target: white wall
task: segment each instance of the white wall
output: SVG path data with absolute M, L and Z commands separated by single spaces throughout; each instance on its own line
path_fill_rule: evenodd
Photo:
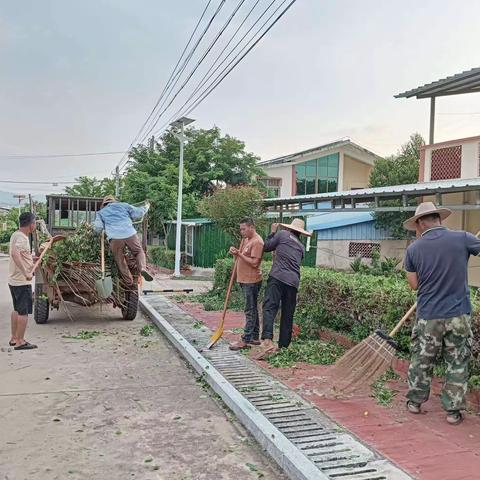
M 269 167 L 265 166 L 263 168 L 267 176 L 275 178 L 281 178 L 282 182 L 280 190 L 280 197 L 287 197 L 292 196 L 293 192 L 292 177 L 293 176 L 291 163 L 290 165 L 278 166 Z

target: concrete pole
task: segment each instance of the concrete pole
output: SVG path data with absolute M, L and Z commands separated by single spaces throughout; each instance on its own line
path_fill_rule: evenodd
M 181 124 L 180 145 L 179 175 L 178 186 L 177 216 L 176 231 L 176 238 L 175 261 L 175 265 L 174 276 L 178 278 L 181 274 L 180 270 L 181 256 L 181 237 L 182 215 L 183 182 L 184 142 L 184 123 Z
M 429 144 L 433 144 L 434 142 L 434 138 L 435 118 L 435 97 L 431 97 L 430 112 L 430 121 L 429 140 Z
M 115 196 L 117 200 L 119 199 L 120 191 L 120 177 L 119 166 L 117 165 L 115 169 Z

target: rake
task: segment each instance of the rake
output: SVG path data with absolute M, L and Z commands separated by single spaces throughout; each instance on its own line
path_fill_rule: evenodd
M 385 373 L 392 364 L 397 348 L 397 346 L 393 338 L 416 309 L 417 303 L 415 303 L 407 312 L 397 324 L 393 330 L 388 334 L 378 330 L 351 349 L 336 362 L 334 368 L 332 377 L 339 380 L 333 388 L 335 391 L 347 393 L 356 391 L 362 386 L 369 385 Z

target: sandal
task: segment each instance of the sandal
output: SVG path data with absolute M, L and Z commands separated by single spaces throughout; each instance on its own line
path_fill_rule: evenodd
M 256 360 L 265 360 L 270 356 L 274 354 L 277 350 L 277 347 L 275 345 L 264 348 L 260 348 L 258 352 L 252 356 Z
M 28 342 L 24 343 L 24 344 L 17 346 L 14 347 L 14 350 L 29 350 L 36 349 L 37 347 L 37 346 Z
M 464 420 L 464 416 L 463 415 L 459 410 L 454 410 L 456 411 L 451 411 L 447 412 L 446 421 L 451 425 L 459 425 Z
M 149 282 L 153 281 L 153 278 L 151 274 L 145 270 L 143 270 L 142 269 L 141 274 L 144 279 L 144 280 Z
M 229 349 L 233 351 L 239 351 L 248 348 L 249 348 L 252 346 L 248 343 L 243 341 L 239 341 L 229 345 Z
M 407 409 L 409 413 L 416 414 L 420 414 L 421 412 L 421 404 L 419 404 L 410 400 L 408 400 L 406 404 Z
M 16 342 L 9 341 L 9 346 L 14 347 L 16 344 Z

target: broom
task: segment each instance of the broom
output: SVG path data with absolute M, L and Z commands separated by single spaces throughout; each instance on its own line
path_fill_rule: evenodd
M 231 293 L 236 275 L 238 262 L 238 255 L 235 259 L 233 266 L 226 294 L 223 311 L 220 323 L 217 329 L 213 334 L 210 339 L 209 343 L 207 344 L 206 349 L 211 349 L 218 341 L 222 337 L 224 330 L 224 325 L 229 302 Z M 241 251 L 243 244 L 243 239 L 238 250 Z
M 336 391 L 346 392 L 352 392 L 357 390 L 363 385 L 369 385 L 386 372 L 391 365 L 397 349 L 397 346 L 393 338 L 414 311 L 418 303 L 415 303 L 407 312 L 388 335 L 380 330 L 377 330 L 371 335 L 351 349 L 336 362 L 332 376 L 339 379 L 339 383 L 332 388 Z

